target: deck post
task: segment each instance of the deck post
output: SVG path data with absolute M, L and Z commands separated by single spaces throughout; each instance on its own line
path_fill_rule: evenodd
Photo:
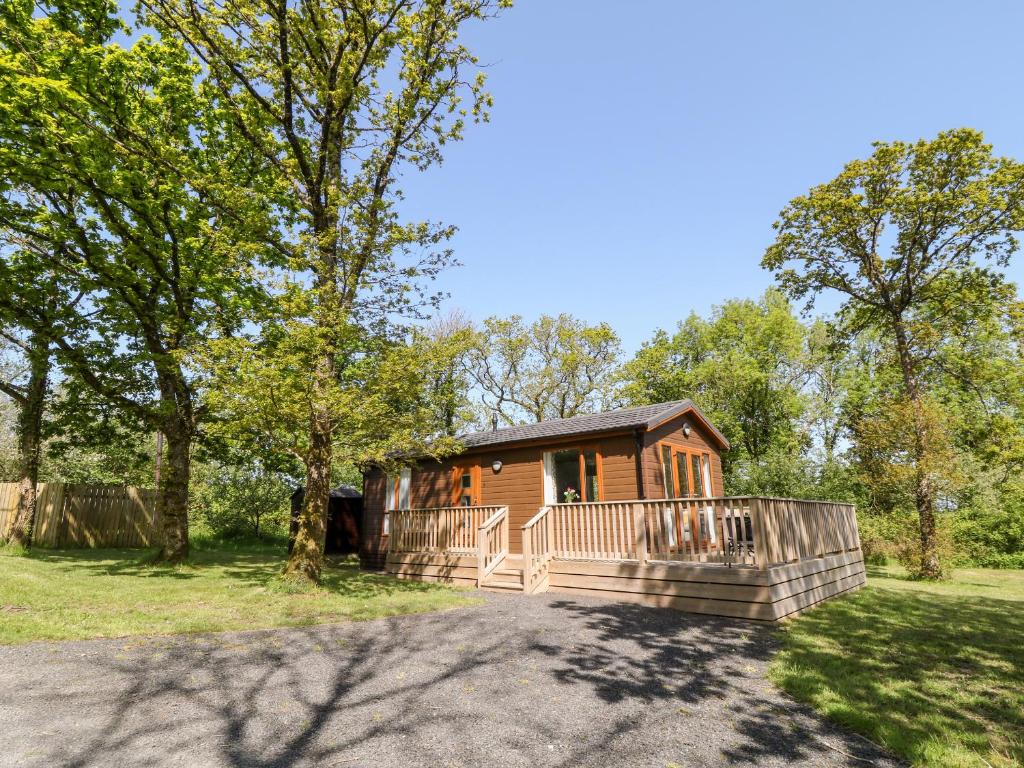
M 646 564 L 648 559 L 648 548 L 646 530 L 645 512 L 643 503 L 635 503 L 633 506 L 633 515 L 635 542 L 636 552 L 638 561 L 642 565 Z
M 529 594 L 531 590 L 531 585 L 533 577 L 532 527 L 531 528 L 522 530 L 522 547 L 523 569 L 523 587 L 524 593 Z
M 760 570 L 767 570 L 769 563 L 768 530 L 762 508 L 762 501 L 760 497 L 751 497 L 750 502 L 750 512 L 752 523 L 752 531 L 754 536 L 755 566 Z
M 477 561 L 477 588 L 481 588 L 485 566 L 485 545 L 486 535 L 482 530 L 482 525 L 478 532 Z

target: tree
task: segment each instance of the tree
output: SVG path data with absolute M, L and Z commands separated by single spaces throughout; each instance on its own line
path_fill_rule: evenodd
M 734 492 L 796 495 L 804 484 L 802 453 L 807 445 L 799 420 L 805 415 L 806 403 L 802 392 L 807 379 L 806 330 L 793 313 L 788 301 L 777 291 L 769 291 L 759 300 L 730 300 L 715 308 L 707 319 L 691 314 L 671 336 L 660 329 L 623 368 L 623 396 L 636 405 L 690 398 L 699 404 L 734 447 L 722 457 L 727 486 Z
M 203 62 L 202 80 L 217 96 L 218 110 L 233 121 L 242 148 L 260 158 L 272 173 L 273 182 L 245 188 L 256 199 L 268 199 L 282 213 L 289 268 L 299 276 L 292 284 L 292 318 L 304 313 L 309 325 L 304 340 L 311 354 L 300 361 L 312 373 L 302 460 L 306 468 L 306 492 L 297 535 L 287 568 L 290 575 L 316 581 L 320 575 L 335 436 L 359 431 L 361 420 L 349 425 L 336 410 L 338 381 L 346 378 L 347 348 L 354 329 L 372 329 L 390 315 L 414 312 L 426 295 L 416 290 L 420 279 L 433 277 L 450 259 L 449 250 L 438 250 L 454 230 L 448 226 L 400 220 L 398 179 L 405 169 L 424 169 L 441 160 L 443 146 L 462 137 L 465 118 L 484 119 L 490 100 L 484 91 L 482 73 L 468 79 L 464 70 L 477 62 L 458 37 L 467 22 L 486 18 L 501 4 L 480 0 L 349 0 L 210 3 L 199 0 L 139 0 L 141 19 L 166 37 L 182 40 Z
M 254 166 L 196 79 L 202 70 L 177 41 L 142 38 L 126 49 L 110 41 L 122 29 L 114 2 L 11 3 L 0 20 L 3 56 L 0 60 L 0 223 L 6 240 L 18 246 L 0 258 L 0 307 L 50 343 L 67 379 L 66 388 L 88 387 L 148 433 L 161 431 L 167 438 L 167 455 L 160 481 L 158 514 L 164 526 L 161 559 L 176 563 L 188 555 L 187 502 L 191 451 L 203 413 L 200 381 L 189 361 L 191 348 L 200 340 L 237 329 L 258 295 L 250 264 L 260 253 L 237 242 L 238 233 L 261 235 L 268 220 L 243 191 Z M 49 274 L 74 301 L 42 302 L 34 287 Z
M 471 385 L 467 371 L 467 359 L 475 337 L 473 325 L 466 315 L 456 310 L 434 320 L 426 330 L 426 337 L 433 343 L 447 348 L 446 355 L 435 369 L 435 373 L 428 385 L 427 399 L 437 410 L 437 417 L 444 435 L 453 437 L 472 421 L 472 409 L 469 394 Z
M 555 317 L 543 315 L 528 327 L 517 314 L 506 318 L 491 317 L 485 320 L 467 357 L 467 371 L 486 411 L 507 425 L 556 418 L 568 418 L 579 414 L 599 411 L 614 399 L 615 374 L 621 354 L 619 338 L 607 323 L 592 325 L 566 314 Z
M 988 305 L 988 297 L 1001 289 L 1002 278 L 997 269 L 1005 265 L 1018 244 L 1013 234 L 1024 226 L 1024 166 L 1012 160 L 995 157 L 979 132 L 960 128 L 917 143 L 875 143 L 871 158 L 850 162 L 838 177 L 791 201 L 779 216 L 776 241 L 766 250 L 762 265 L 773 270 L 780 285 L 792 298 L 806 299 L 809 308 L 820 293 L 834 291 L 842 296 L 841 322 L 853 333 L 875 329 L 892 349 L 899 376 L 900 402 L 891 403 L 894 413 L 907 415 L 913 439 L 906 462 L 913 476 L 913 495 L 919 523 L 922 577 L 937 578 L 941 573 L 935 536 L 936 452 L 943 440 L 935 432 L 937 406 L 927 378 L 941 340 L 969 318 L 976 305 Z
M 262 456 L 262 464 L 269 464 L 267 457 L 283 457 L 305 465 L 310 455 L 309 413 L 314 397 L 331 412 L 335 425 L 344 425 L 332 433 L 332 474 L 351 483 L 351 466 L 395 465 L 409 454 L 442 457 L 455 449 L 457 443 L 445 434 L 444 414 L 432 399 L 434 384 L 448 368 L 453 352 L 449 339 L 411 333 L 405 340 L 369 336 L 360 329 L 353 329 L 345 343 L 336 347 L 344 363 L 336 368 L 336 377 L 329 388 L 318 381 L 310 356 L 317 351 L 310 343 L 317 330 L 299 321 L 265 331 L 254 338 L 222 339 L 210 345 L 207 366 L 215 375 L 208 395 L 211 441 Z
M 51 360 L 50 345 L 45 333 L 33 332 L 26 335 L 14 327 L 0 327 L 0 347 L 5 346 L 14 350 L 17 362 L 0 379 L 0 392 L 9 397 L 17 406 L 17 436 L 18 458 L 17 464 L 18 500 L 14 516 L 8 531 L 0 531 L 0 539 L 6 539 L 13 545 L 24 548 L 31 546 L 35 520 L 45 402 L 49 381 Z

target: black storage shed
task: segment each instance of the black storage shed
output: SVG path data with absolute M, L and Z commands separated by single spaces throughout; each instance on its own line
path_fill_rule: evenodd
M 329 505 L 325 550 L 325 554 L 346 554 L 359 552 L 360 534 L 362 527 L 363 499 L 362 494 L 353 487 L 341 485 L 331 491 Z M 304 488 L 300 486 L 291 495 L 291 521 L 289 539 L 289 552 L 291 551 L 298 525 L 298 516 L 304 499 Z

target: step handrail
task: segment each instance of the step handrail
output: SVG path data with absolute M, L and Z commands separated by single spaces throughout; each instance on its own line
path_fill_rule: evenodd
M 546 589 L 549 565 L 552 556 L 553 536 L 553 519 L 550 514 L 552 506 L 544 506 L 522 528 L 523 566 L 523 586 L 525 594 L 531 594 Z
M 508 506 L 503 506 L 488 518 L 478 529 L 478 571 L 477 583 L 478 587 L 482 584 L 483 580 L 501 565 L 508 553 Z M 492 534 L 494 528 L 498 528 L 497 536 Z

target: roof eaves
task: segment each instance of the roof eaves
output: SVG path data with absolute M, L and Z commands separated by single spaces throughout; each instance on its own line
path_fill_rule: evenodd
M 688 412 L 693 412 L 699 419 L 705 427 L 719 442 L 723 449 L 728 450 L 731 446 L 728 440 L 711 422 L 699 407 L 692 400 L 686 399 L 648 419 L 646 427 L 647 431 Z

